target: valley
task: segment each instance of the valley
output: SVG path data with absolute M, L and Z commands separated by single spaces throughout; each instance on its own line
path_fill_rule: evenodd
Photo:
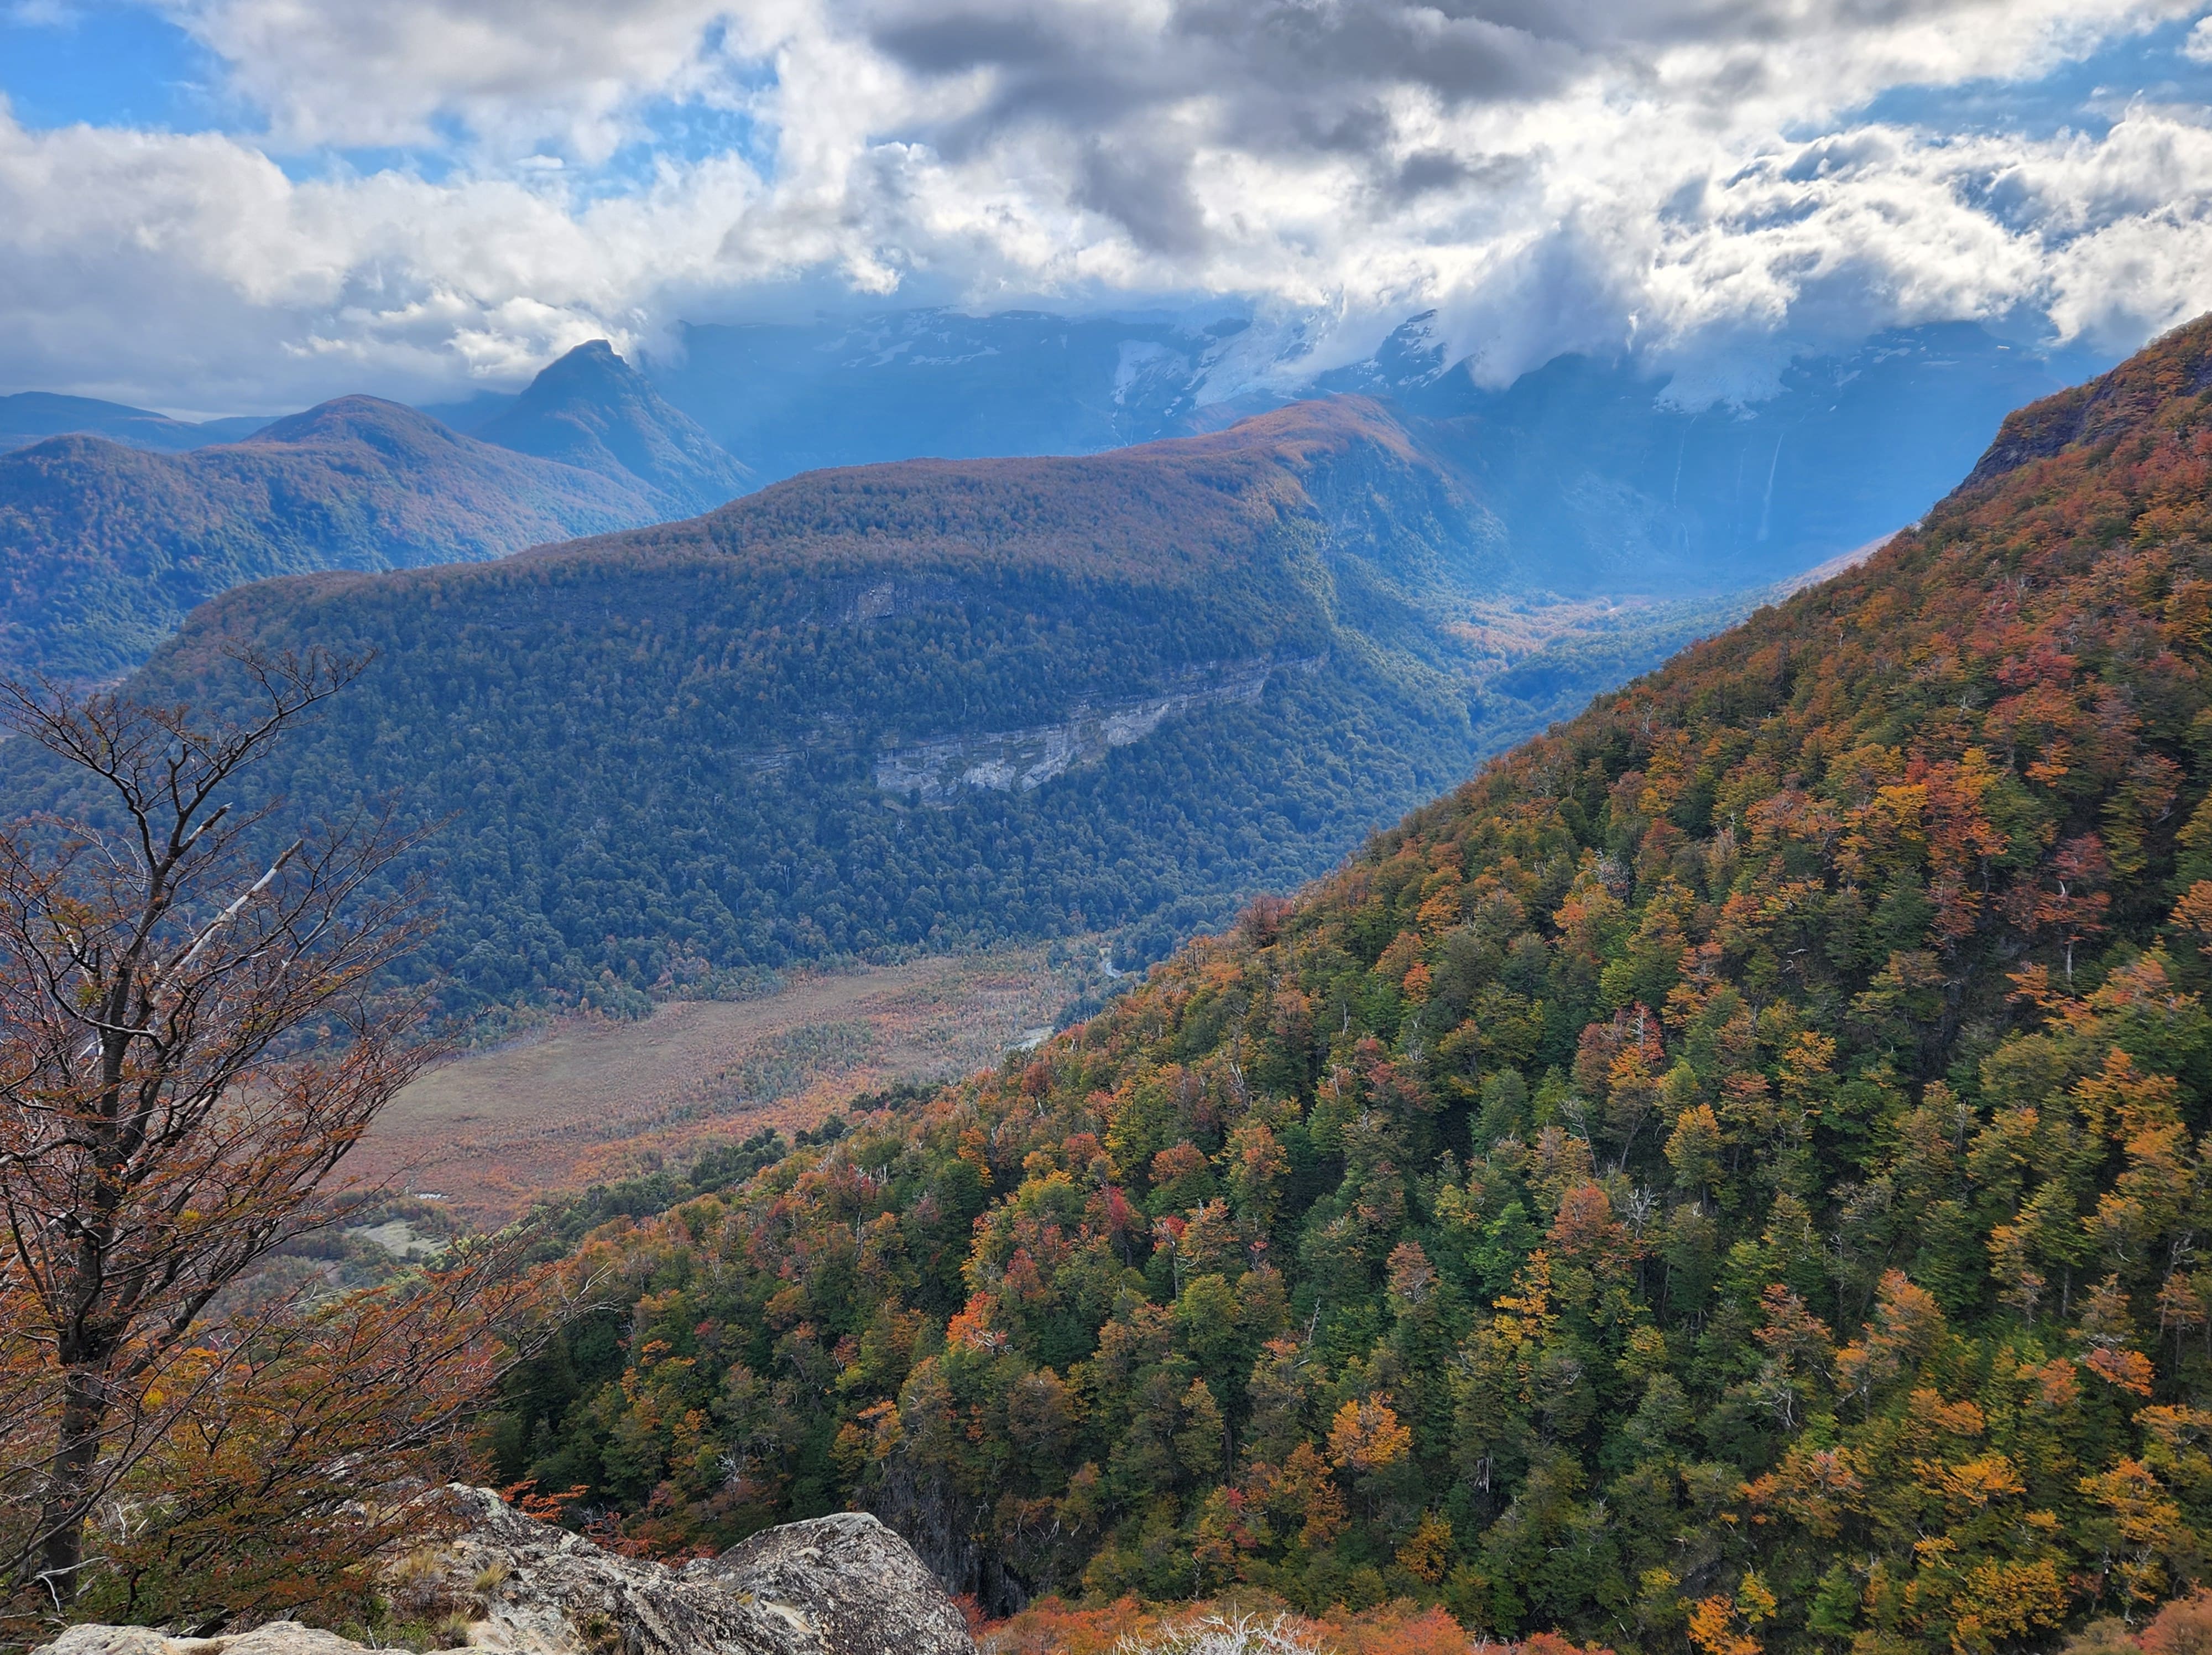
M 1082 458 L 915 463 L 815 473 L 757 491 L 705 517 L 482 563 L 386 574 L 324 574 L 240 587 L 201 607 L 134 681 L 139 691 L 220 706 L 248 690 L 239 652 L 331 651 L 370 661 L 362 678 L 255 772 L 254 789 L 336 818 L 373 800 L 426 840 L 405 865 L 434 890 L 447 917 L 417 968 L 439 974 L 443 1005 L 470 1017 L 526 1003 L 631 1014 L 743 972 L 1106 932 L 1146 934 L 1145 959 L 1262 891 L 1295 888 L 1381 824 L 1516 738 L 1743 611 L 1758 594 L 1615 605 L 1498 596 L 1489 525 L 1451 471 L 1377 403 L 1343 397 L 1275 411 L 1220 432 Z M 19 801 L 39 798 L 52 776 L 32 754 L 0 753 L 0 776 Z
M 1096 948 L 1029 946 L 823 973 L 802 971 L 742 1000 L 664 1001 L 641 1019 L 564 1019 L 446 1062 L 402 1091 L 346 1165 L 348 1175 L 437 1193 L 472 1224 L 495 1228 L 547 1196 L 693 1159 L 707 1142 L 814 1129 L 859 1095 L 901 1085 L 932 1086 L 998 1062 L 1011 1045 L 1039 1037 L 1098 976 Z
M 2212 1655 L 2212 0 L 1815 5 L 1498 0 L 817 0 L 520 6 L 479 0 L 0 0 L 0 1655 Z

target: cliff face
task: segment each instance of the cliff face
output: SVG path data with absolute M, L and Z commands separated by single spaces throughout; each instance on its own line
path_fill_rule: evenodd
M 518 1512 L 487 1489 L 453 1489 L 468 1524 L 457 1536 L 386 1561 L 383 1586 L 396 1607 L 421 1620 L 435 1619 L 468 1648 L 528 1655 L 972 1655 L 974 1646 L 962 1615 L 908 1544 L 870 1515 L 846 1512 L 767 1530 L 716 1557 L 677 1568 L 621 1556 Z M 319 1629 L 280 1621 L 233 1637 L 181 1638 L 146 1628 L 85 1625 L 70 1628 L 37 1655 L 356 1655 L 371 1647 Z

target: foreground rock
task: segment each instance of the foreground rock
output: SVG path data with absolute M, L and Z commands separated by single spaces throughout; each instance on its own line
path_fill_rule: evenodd
M 268 1623 L 248 1633 L 225 1638 L 171 1637 L 146 1628 L 83 1625 L 70 1628 L 35 1655 L 361 1655 L 366 1647 L 329 1632 L 285 1621 Z M 405 1655 L 405 1652 L 380 1652 L 378 1655 Z
M 686 1577 L 712 1580 L 731 1591 L 798 1614 L 812 1628 L 826 1655 L 967 1655 L 974 1647 L 963 1617 L 908 1542 L 870 1514 L 848 1512 L 766 1530 L 713 1560 L 688 1566 Z
M 468 1524 L 460 1534 L 393 1559 L 384 1570 L 384 1588 L 400 1619 L 465 1628 L 469 1646 L 523 1655 L 974 1655 L 963 1618 L 909 1546 L 872 1516 L 849 1512 L 766 1530 L 723 1555 L 676 1568 L 611 1554 L 574 1535 L 520 1514 L 487 1490 L 455 1488 Z M 230 1639 L 173 1639 L 142 1628 L 71 1628 L 39 1655 L 365 1655 L 364 1646 L 291 1622 L 275 1622 Z

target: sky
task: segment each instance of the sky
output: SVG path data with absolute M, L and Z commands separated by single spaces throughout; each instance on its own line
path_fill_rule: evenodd
M 678 320 L 774 319 L 931 305 L 1088 310 L 1226 306 L 1303 324 L 1321 365 L 1355 359 L 1416 311 L 1493 383 L 1571 349 L 1648 360 L 1693 395 L 1755 397 L 1788 356 L 1924 322 L 1973 319 L 2020 340 L 2118 353 L 2212 306 L 2212 25 L 2205 0 L 0 0 L 0 390 L 70 390 L 184 413 L 277 412 L 352 389 L 422 400 L 507 386 L 584 339 L 667 352 Z

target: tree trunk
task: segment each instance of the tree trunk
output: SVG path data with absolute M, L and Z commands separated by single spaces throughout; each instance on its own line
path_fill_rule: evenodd
M 76 1597 L 82 1563 L 86 1497 L 101 1441 L 106 1409 L 105 1385 L 100 1375 L 89 1367 L 79 1367 L 65 1374 L 57 1443 L 41 1508 L 40 1526 L 43 1532 L 41 1579 L 59 1603 L 67 1603 Z

